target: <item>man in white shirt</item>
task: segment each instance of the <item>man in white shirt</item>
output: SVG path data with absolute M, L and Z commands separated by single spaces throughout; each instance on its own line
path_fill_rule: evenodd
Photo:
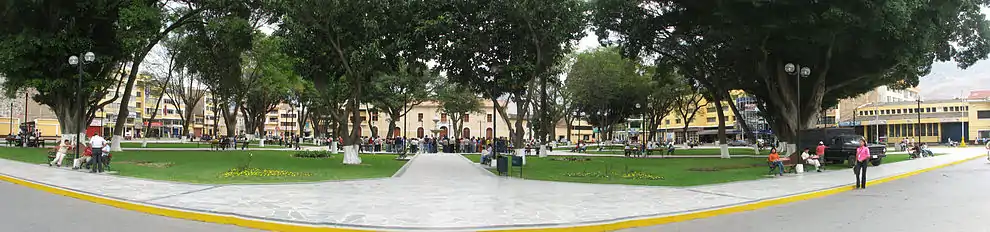
M 93 155 L 90 161 L 91 168 L 91 173 L 103 172 L 103 148 L 107 145 L 107 141 L 99 135 L 95 133 L 90 139 L 90 145 Z
M 816 172 L 821 172 L 821 165 L 820 158 L 817 154 L 815 155 L 811 155 L 807 152 L 809 152 L 809 148 L 805 148 L 801 155 L 802 159 L 806 161 L 807 164 L 811 165 L 816 167 Z

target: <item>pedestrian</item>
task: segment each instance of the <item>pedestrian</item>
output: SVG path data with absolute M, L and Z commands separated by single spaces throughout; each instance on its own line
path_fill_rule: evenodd
M 823 141 L 820 141 L 818 147 L 817 145 L 815 155 L 817 158 L 815 159 L 818 159 L 821 165 L 820 167 L 823 169 L 824 167 L 824 162 L 821 161 L 825 161 L 825 151 L 827 147 L 823 143 Z
M 866 145 L 865 139 L 860 139 L 860 145 L 856 151 L 856 161 L 853 170 L 856 176 L 856 189 L 865 189 L 867 180 L 867 176 L 866 174 L 868 163 L 868 159 L 870 156 L 870 152 Z
M 777 148 L 772 148 L 769 155 L 768 156 L 768 162 L 770 162 L 773 167 L 776 168 L 779 176 L 783 176 L 783 171 L 784 167 L 782 162 L 776 149 Z
M 987 152 L 987 158 L 989 162 L 990 160 L 990 142 L 986 142 L 985 144 Z
M 103 172 L 103 160 L 102 162 L 103 156 L 103 149 L 106 145 L 107 141 L 99 135 L 95 133 L 90 139 L 90 145 L 92 152 L 92 157 L 90 161 L 91 169 L 91 173 Z
M 70 140 L 66 139 L 60 143 L 54 148 L 56 151 L 56 155 L 54 160 L 50 163 L 49 162 L 49 166 L 56 165 L 57 167 L 61 167 L 62 162 L 66 154 L 71 148 L 71 144 Z

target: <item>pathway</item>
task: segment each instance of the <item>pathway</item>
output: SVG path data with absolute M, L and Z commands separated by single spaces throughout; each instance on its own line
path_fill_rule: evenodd
M 846 171 L 828 172 L 687 188 L 587 184 L 525 180 L 492 176 L 460 156 L 452 154 L 422 154 L 416 156 L 399 178 L 290 184 L 228 185 L 200 185 L 146 180 L 124 177 L 83 173 L 0 159 L 0 174 L 77 191 L 156 206 L 234 215 L 255 219 L 334 227 L 360 228 L 376 230 L 477 230 L 482 229 L 582 225 L 674 214 L 716 207 L 721 207 L 851 184 L 852 174 Z M 869 171 L 872 178 L 891 176 L 965 159 L 980 153 L 983 149 L 954 149 L 944 151 L 952 154 L 873 167 Z

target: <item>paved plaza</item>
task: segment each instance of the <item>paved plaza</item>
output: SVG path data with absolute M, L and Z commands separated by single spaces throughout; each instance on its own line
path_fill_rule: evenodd
M 0 174 L 75 191 L 133 202 L 171 208 L 240 216 L 245 218 L 310 225 L 381 230 L 470 230 L 574 226 L 606 223 L 639 218 L 662 216 L 746 203 L 852 184 L 853 176 L 851 170 L 833 171 L 694 187 L 660 187 L 571 183 L 525 180 L 495 176 L 458 154 L 421 154 L 416 156 L 394 178 L 290 184 L 222 185 L 202 185 L 146 180 L 108 175 L 92 174 L 0 159 Z M 869 174 L 872 179 L 887 177 L 967 159 L 985 153 L 981 148 L 936 148 L 935 152 L 947 155 L 870 167 Z

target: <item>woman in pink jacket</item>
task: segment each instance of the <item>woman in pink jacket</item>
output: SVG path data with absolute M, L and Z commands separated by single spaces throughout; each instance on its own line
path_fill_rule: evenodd
M 870 153 L 869 149 L 866 145 L 866 140 L 860 140 L 860 146 L 856 150 L 856 162 L 853 170 L 856 176 L 856 189 L 865 189 L 867 180 L 866 173 L 867 167 L 869 163 L 868 160 L 870 157 Z

